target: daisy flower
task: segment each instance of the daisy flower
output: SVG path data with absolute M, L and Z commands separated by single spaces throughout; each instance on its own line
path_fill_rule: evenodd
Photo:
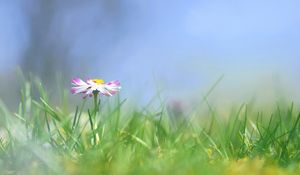
M 92 97 L 94 95 L 98 95 L 99 93 L 106 96 L 112 96 L 119 92 L 121 88 L 120 83 L 118 80 L 116 80 L 105 83 L 105 81 L 101 79 L 89 79 L 86 81 L 81 80 L 83 79 L 78 78 L 74 78 L 72 81 L 73 88 L 72 86 L 71 91 L 71 93 L 74 94 L 83 94 L 85 95 L 84 98 L 88 96 Z

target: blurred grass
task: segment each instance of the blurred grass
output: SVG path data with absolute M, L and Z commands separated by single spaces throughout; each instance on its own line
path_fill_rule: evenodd
M 161 104 L 157 109 L 132 107 L 130 110 L 124 107 L 126 101 L 117 96 L 110 99 L 102 98 L 100 106 L 100 111 L 91 125 L 88 111 L 92 105 L 88 102 L 92 99 L 83 100 L 73 110 L 68 95 L 68 91 L 61 88 L 59 102 L 53 103 L 48 92 L 36 78 L 30 81 L 24 80 L 19 106 L 15 113 L 9 112 L 2 101 L 0 105 L 0 174 L 246 174 L 300 174 L 300 114 L 293 104 L 288 105 L 279 103 L 270 114 L 265 111 L 255 111 L 250 107 L 254 104 L 243 104 L 237 109 L 232 111 L 226 116 L 220 114 L 208 103 L 207 99 L 213 88 L 209 92 L 203 99 L 209 109 L 208 113 L 195 110 L 187 115 L 169 107 L 165 104 Z M 33 95 L 34 88 L 38 90 L 38 95 Z M 95 141 L 96 134 L 100 141 Z M 96 126 L 92 131 L 91 126 Z

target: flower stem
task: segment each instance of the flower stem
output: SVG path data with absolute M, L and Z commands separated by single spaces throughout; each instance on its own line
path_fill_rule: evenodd
M 94 144 L 97 145 L 99 141 L 99 134 L 96 132 L 94 131 L 97 130 L 98 126 L 97 125 L 97 119 L 96 121 L 97 112 L 99 111 L 98 96 L 98 92 L 94 92 L 93 94 L 94 98 L 94 108 L 93 115 L 93 119 L 91 119 L 95 122 L 91 122 L 95 125 L 92 127 L 92 131 L 94 136 Z
M 98 112 L 99 105 L 98 107 L 98 92 L 94 92 L 93 94 L 94 98 L 94 112 L 93 110 L 94 114 L 94 117 L 96 117 L 96 113 Z

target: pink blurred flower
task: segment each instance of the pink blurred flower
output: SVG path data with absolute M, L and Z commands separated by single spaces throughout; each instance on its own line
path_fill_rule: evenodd
M 103 82 L 105 81 L 101 79 L 89 79 L 86 81 L 81 80 L 83 79 L 78 78 L 74 78 L 72 81 L 73 88 L 72 86 L 71 91 L 71 93 L 74 94 L 80 94 L 80 93 L 85 95 L 84 98 L 88 96 L 92 97 L 94 93 L 98 94 L 99 93 L 106 96 L 111 96 L 115 94 L 121 90 L 120 82 L 117 80 L 111 81 L 107 83 Z

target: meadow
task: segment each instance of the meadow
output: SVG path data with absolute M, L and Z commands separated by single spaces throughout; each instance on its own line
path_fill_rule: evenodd
M 228 114 L 221 114 L 208 100 L 209 94 L 213 92 L 213 87 L 201 100 L 206 107 L 205 111 L 195 109 L 193 112 L 185 113 L 175 108 L 171 108 L 162 102 L 154 109 L 149 107 L 151 103 L 143 107 L 137 106 L 126 106 L 127 100 L 121 98 L 122 91 L 117 95 L 110 98 L 101 97 L 95 101 L 91 98 L 82 99 L 78 96 L 78 104 L 73 105 L 69 97 L 69 89 L 52 90 L 46 89 L 39 80 L 24 80 L 20 92 L 21 96 L 19 106 L 14 112 L 7 109 L 3 101 L 0 105 L 0 174 L 118 174 L 202 174 L 206 175 L 213 174 L 273 174 L 300 174 L 300 117 L 299 108 L 291 102 L 287 104 L 275 101 L 273 106 L 262 111 L 252 108 L 253 104 L 241 104 L 237 107 L 233 107 Z M 53 93 L 57 93 L 61 97 L 55 100 L 51 98 Z

